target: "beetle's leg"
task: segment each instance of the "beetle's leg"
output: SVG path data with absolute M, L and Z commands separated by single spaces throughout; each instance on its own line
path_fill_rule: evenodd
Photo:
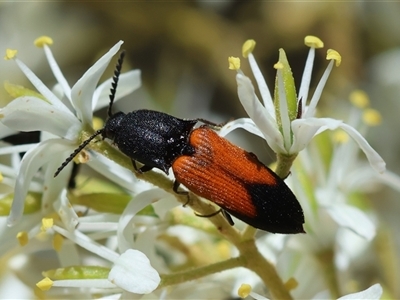
M 223 210 L 221 212 L 222 214 L 226 219 L 231 226 L 235 225 L 234 224 L 234 222 L 231 216 L 227 211 Z
M 144 165 L 140 168 L 138 168 L 135 160 L 131 159 L 134 170 L 140 174 L 141 174 L 145 172 L 150 171 L 153 167 L 148 166 Z
M 203 123 L 209 127 L 213 128 L 215 130 L 219 130 L 227 123 L 221 123 L 219 124 L 206 120 L 207 119 L 197 118 L 196 121 Z
M 183 204 L 183 208 L 184 207 L 190 202 L 190 197 L 188 192 L 186 191 L 179 191 L 178 189 L 180 184 L 176 179 L 173 184 L 173 191 L 177 194 L 181 195 L 185 195 L 187 196 L 187 200 L 186 203 Z
M 219 210 L 211 214 L 207 215 L 201 215 L 195 212 L 195 215 L 199 217 L 207 218 L 212 217 L 220 213 L 222 214 L 230 225 L 233 226 L 234 224 L 233 220 L 229 213 L 228 213 L 224 210 L 223 209 L 219 209 Z

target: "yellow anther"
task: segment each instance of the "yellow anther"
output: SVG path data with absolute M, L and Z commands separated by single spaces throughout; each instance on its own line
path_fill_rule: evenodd
M 382 119 L 381 115 L 377 110 L 370 108 L 368 108 L 364 110 L 363 115 L 363 120 L 367 125 L 372 126 L 376 126 L 380 124 Z
M 292 278 L 289 278 L 287 282 L 284 284 L 287 290 L 290 291 L 294 289 L 298 286 L 298 282 L 295 278 L 291 277 Z
M 4 181 L 3 180 L 3 177 L 1 171 L 0 173 L 0 182 Z
M 40 290 L 45 291 L 49 290 L 53 285 L 53 281 L 49 278 L 47 277 L 37 283 L 36 285 Z
M 341 62 L 341 55 L 336 51 L 332 49 L 328 49 L 326 59 L 329 60 L 335 60 L 335 63 L 336 67 L 340 66 Z
M 53 218 L 43 218 L 42 221 L 41 231 L 43 231 L 43 232 L 50 228 L 54 225 L 54 221 Z
M 335 131 L 333 138 L 334 142 L 344 144 L 342 143 L 346 143 L 349 139 L 349 137 L 347 133 L 341 130 Z
M 254 40 L 250 39 L 243 44 L 242 49 L 242 56 L 245 58 L 247 58 L 250 53 L 252 53 L 256 45 L 256 42 Z
M 17 236 L 16 236 L 20 245 L 20 246 L 24 246 L 28 243 L 29 239 L 27 232 L 23 231 L 19 232 L 18 232 Z
M 248 297 L 252 290 L 252 289 L 251 285 L 247 284 L 243 284 L 239 287 L 238 292 L 238 296 L 242 298 L 244 298 Z
M 63 236 L 57 233 L 56 233 L 53 238 L 53 243 L 52 241 L 53 247 L 58 253 L 61 249 L 63 244 L 64 239 Z
M 236 70 L 236 71 L 240 69 L 240 59 L 237 57 L 232 57 L 232 56 L 228 58 L 229 68 L 231 70 Z
M 355 106 L 359 108 L 363 109 L 369 106 L 369 99 L 368 95 L 365 91 L 361 90 L 354 90 L 354 91 L 350 93 L 349 98 L 351 103 Z
M 279 69 L 283 69 L 284 67 L 283 63 L 279 62 L 278 62 L 276 63 L 275 63 L 273 67 L 278 70 Z
M 6 55 L 4 57 L 5 60 L 9 60 L 14 58 L 16 56 L 17 52 L 17 50 L 11 49 L 6 49 Z
M 93 128 L 96 130 L 98 130 L 104 127 L 104 122 L 101 118 L 97 117 L 93 117 L 92 124 Z
M 90 157 L 89 153 L 85 150 L 83 150 L 72 160 L 76 163 L 81 163 L 83 164 L 88 162 L 90 158 Z
M 36 39 L 35 38 L 34 44 L 36 47 L 43 48 L 45 44 L 46 45 L 52 45 L 53 43 L 53 42 L 52 38 L 51 38 L 47 36 L 42 36 L 40 37 Z
M 306 36 L 304 40 L 305 45 L 309 47 L 318 49 L 319 48 L 323 48 L 324 46 L 324 42 L 323 44 L 322 40 L 315 36 L 309 35 L 310 36 Z

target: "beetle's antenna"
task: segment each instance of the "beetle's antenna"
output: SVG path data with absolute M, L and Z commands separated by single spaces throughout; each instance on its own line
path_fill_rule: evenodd
M 125 54 L 125 50 L 123 50 L 120 54 L 114 73 L 113 79 L 112 86 L 110 90 L 110 94 L 109 99 L 110 97 L 110 103 L 108 109 L 108 117 L 110 118 L 112 115 L 112 106 L 115 98 L 116 92 L 117 87 L 119 78 L 121 71 L 124 58 Z
M 62 164 L 57 170 L 54 175 L 55 178 L 66 166 L 67 166 L 70 161 L 72 161 L 75 156 L 91 142 L 94 138 L 102 133 L 104 129 L 101 129 L 97 131 L 86 140 L 79 145 L 74 151 Z

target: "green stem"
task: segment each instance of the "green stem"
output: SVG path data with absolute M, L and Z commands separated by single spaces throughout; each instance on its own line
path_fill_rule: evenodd
M 284 179 L 285 178 L 290 174 L 290 169 L 292 165 L 294 160 L 297 156 L 297 154 L 291 155 L 286 155 L 277 153 L 277 166 L 275 172 L 278 176 Z
M 255 240 L 253 239 L 251 240 L 245 241 L 237 245 L 241 255 L 246 258 L 245 267 L 251 270 L 257 274 L 261 278 L 265 285 L 269 289 L 272 299 L 292 299 L 291 295 L 285 286 L 282 280 L 278 274 L 275 268 L 258 250 L 255 244 Z
M 239 256 L 220 262 L 209 265 L 202 267 L 167 275 L 161 275 L 161 282 L 158 288 L 162 288 L 167 286 L 174 285 L 194 280 L 226 270 L 235 268 L 243 266 L 245 260 L 243 257 Z

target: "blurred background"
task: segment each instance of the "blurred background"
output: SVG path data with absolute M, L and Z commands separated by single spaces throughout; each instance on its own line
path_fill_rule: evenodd
M 54 39 L 52 50 L 58 63 L 72 86 L 97 59 L 119 40 L 124 40 L 123 48 L 128 52 L 124 70 L 137 68 L 142 70 L 143 87 L 118 105 L 120 110 L 129 111 L 140 108 L 156 109 L 184 118 L 203 118 L 219 123 L 246 115 L 238 100 L 236 92 L 235 72 L 228 70 L 227 56 L 241 56 L 241 46 L 244 41 L 251 38 L 258 42 L 254 53 L 270 87 L 273 88 L 275 72 L 272 65 L 278 60 L 278 48 L 285 48 L 297 84 L 299 86 L 308 50 L 303 42 L 305 35 L 316 35 L 324 41 L 326 48 L 318 51 L 311 86 L 312 91 L 326 67 L 326 49 L 333 48 L 342 55 L 342 65 L 334 69 L 318 107 L 321 115 L 346 119 L 348 95 L 353 89 L 363 89 L 370 95 L 372 107 L 380 111 L 383 117 L 381 126 L 370 129 L 367 139 L 386 161 L 388 169 L 400 175 L 400 136 L 398 132 L 400 121 L 400 2 L 347 2 L 201 1 L 69 2 L 22 2 L 0 2 L 0 49 L 18 49 L 18 56 L 49 86 L 56 83 L 42 51 L 34 46 L 33 42 L 38 36 L 47 35 Z M 400 209 L 399 193 L 384 187 L 370 199 L 379 214 L 382 223 L 390 229 L 393 234 L 388 240 L 397 251 L 390 261 L 394 265 L 398 265 L 400 242 L 396 229 L 400 227 L 399 213 Z M 265 151 L 267 147 L 259 144 L 259 139 L 246 133 L 238 131 L 232 138 L 240 145 L 257 154 L 266 163 L 273 161 L 275 156 Z M 0 60 L 0 82 L 8 81 L 25 86 L 31 86 L 13 62 Z M 394 287 L 399 274 L 382 272 L 379 276 L 387 279 L 386 284 L 392 285 L 400 298 L 399 287 Z M 0 88 L 0 106 L 4 106 L 11 98 Z M 242 69 L 250 76 L 246 60 L 242 59 Z M 115 60 L 106 74 L 107 78 L 111 76 Z

